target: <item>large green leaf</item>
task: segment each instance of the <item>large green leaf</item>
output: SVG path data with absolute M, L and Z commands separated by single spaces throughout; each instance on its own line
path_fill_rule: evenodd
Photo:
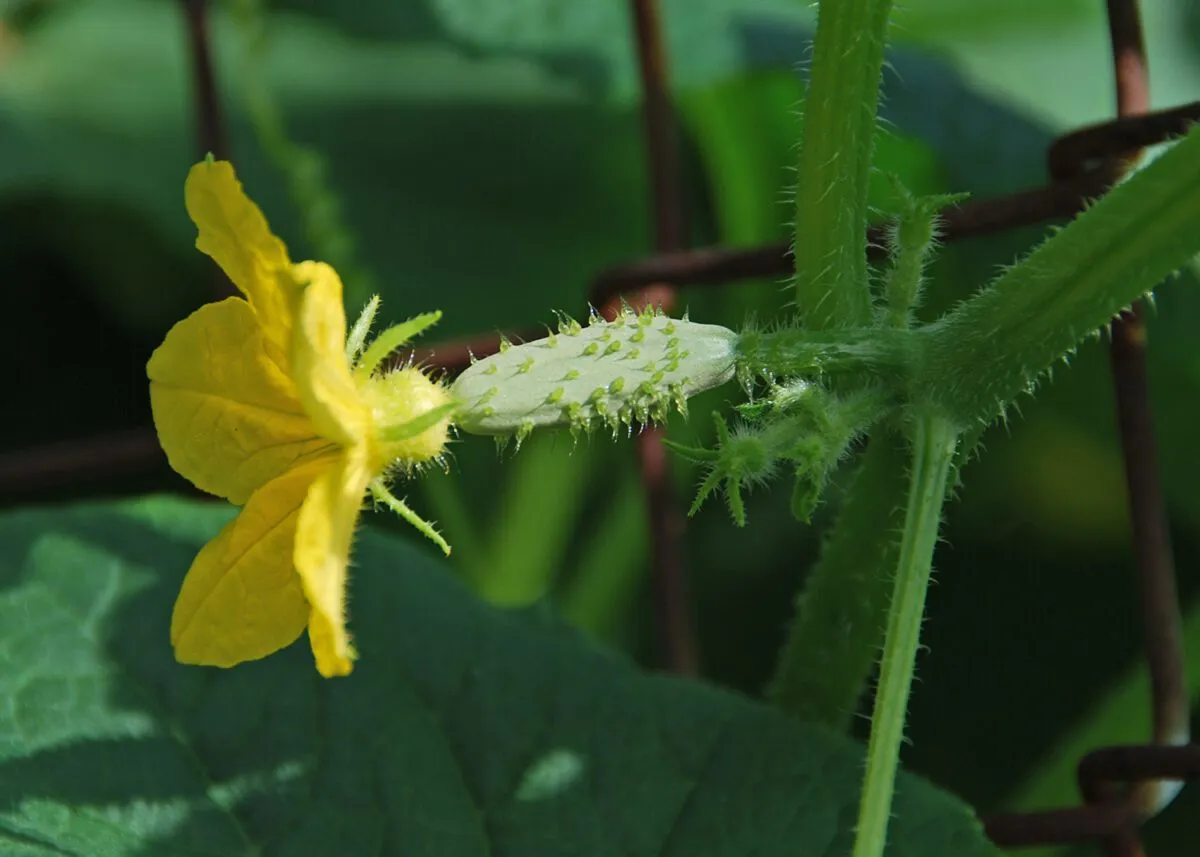
M 846 738 L 798 724 L 738 696 L 684 680 L 646 675 L 594 647 L 541 608 L 504 614 L 478 602 L 436 564 L 399 540 L 366 531 L 357 550 L 352 622 L 363 658 L 352 678 L 326 682 L 317 676 L 303 642 L 268 660 L 225 671 L 174 664 L 166 639 L 172 597 L 196 549 L 229 515 L 228 509 L 169 499 L 10 514 L 0 519 L 0 786 L 0 852 L 25 855 L 451 855 L 822 855 L 848 852 L 863 749 Z M 965 805 L 908 775 L 900 783 L 891 853 L 897 855 L 985 855 L 994 854 Z

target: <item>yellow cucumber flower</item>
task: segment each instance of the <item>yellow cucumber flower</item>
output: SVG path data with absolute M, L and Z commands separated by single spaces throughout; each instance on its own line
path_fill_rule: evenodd
M 147 365 L 155 427 L 172 467 L 198 487 L 242 507 L 240 514 L 200 551 L 185 578 L 172 617 L 171 640 L 180 663 L 226 666 L 264 657 L 294 642 L 307 627 L 318 671 L 325 677 L 349 674 L 355 656 L 346 628 L 346 578 L 353 533 L 367 491 L 449 552 L 449 547 L 433 529 L 386 489 L 386 474 L 442 458 L 454 406 L 449 391 L 413 366 L 382 374 L 375 372 L 393 349 L 438 320 L 440 313 L 427 314 L 388 329 L 364 351 L 363 346 L 379 301 L 374 297 L 347 338 L 341 280 L 324 262 L 291 263 L 284 243 L 272 233 L 261 211 L 244 193 L 230 163 L 209 159 L 192 167 L 184 187 L 188 213 L 198 228 L 197 248 L 212 257 L 244 295 L 204 306 L 172 328 Z

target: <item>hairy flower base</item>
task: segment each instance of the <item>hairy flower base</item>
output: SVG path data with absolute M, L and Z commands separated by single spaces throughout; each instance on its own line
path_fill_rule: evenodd
M 450 396 L 446 388 L 431 379 L 418 369 L 409 367 L 381 375 L 371 376 L 359 385 L 360 393 L 370 409 L 376 426 L 397 427 L 405 425 L 425 414 L 436 412 L 449 404 Z M 449 438 L 449 418 L 442 418 L 428 428 L 410 437 L 389 441 L 382 433 L 376 445 L 376 467 L 381 469 L 394 462 L 409 465 L 421 464 L 441 457 Z
M 318 670 L 326 677 L 350 673 L 355 655 L 346 627 L 346 582 L 353 536 L 365 493 L 404 517 L 448 552 L 449 546 L 385 487 L 384 472 L 404 472 L 443 455 L 454 405 L 446 388 L 411 367 L 376 375 L 387 353 L 439 319 L 434 313 L 391 328 L 357 360 L 379 303 L 373 300 L 348 338 L 340 279 L 332 268 L 320 262 L 293 263 L 257 207 L 245 196 L 230 164 L 208 160 L 192 168 L 185 189 L 188 211 L 199 230 L 197 247 L 215 260 L 245 296 L 202 307 L 171 330 L 148 364 L 152 408 L 159 438 L 172 466 L 197 486 L 244 508 L 199 554 L 184 580 L 172 619 L 171 640 L 180 662 L 224 666 L 262 657 L 292 643 L 307 627 Z

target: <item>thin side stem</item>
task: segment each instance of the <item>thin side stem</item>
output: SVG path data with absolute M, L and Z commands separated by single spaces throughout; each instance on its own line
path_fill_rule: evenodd
M 371 482 L 370 491 L 374 499 L 399 516 L 425 536 L 441 549 L 446 556 L 451 555 L 451 547 L 446 541 L 436 530 L 433 524 L 424 520 L 403 501 L 393 495 L 381 479 L 377 479 Z
M 846 501 L 797 602 L 796 616 L 781 652 L 767 693 L 774 705 L 800 720 L 822 723 L 843 733 L 849 728 L 882 645 L 892 570 L 899 556 L 895 536 L 902 524 L 907 487 L 905 450 L 901 439 L 879 429 L 873 436 Z
M 853 857 L 882 857 L 884 850 L 914 669 L 934 549 L 937 539 L 948 478 L 952 467 L 958 436 L 953 426 L 942 418 L 918 415 L 912 429 L 912 474 L 880 670 L 867 755 L 867 765 L 859 812 Z

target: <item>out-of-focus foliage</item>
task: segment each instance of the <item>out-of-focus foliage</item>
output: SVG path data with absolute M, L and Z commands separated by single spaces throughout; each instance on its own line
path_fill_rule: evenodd
M 226 509 L 152 498 L 136 503 L 10 514 L 0 521 L 0 613 L 1 689 L 8 703 L 0 739 L 0 852 L 125 857 L 198 853 L 237 855 L 558 855 L 574 853 L 833 855 L 848 853 L 864 748 L 842 735 L 794 722 L 761 704 L 688 681 L 642 674 L 537 607 L 505 615 L 479 602 L 434 562 L 398 540 L 371 533 L 360 541 L 354 602 L 361 661 L 354 678 L 316 682 L 302 644 L 278 658 L 215 674 L 178 666 L 163 644 L 175 591 L 195 551 L 229 518 Z M 889 854 L 995 856 L 967 806 L 908 775 L 901 782 Z

